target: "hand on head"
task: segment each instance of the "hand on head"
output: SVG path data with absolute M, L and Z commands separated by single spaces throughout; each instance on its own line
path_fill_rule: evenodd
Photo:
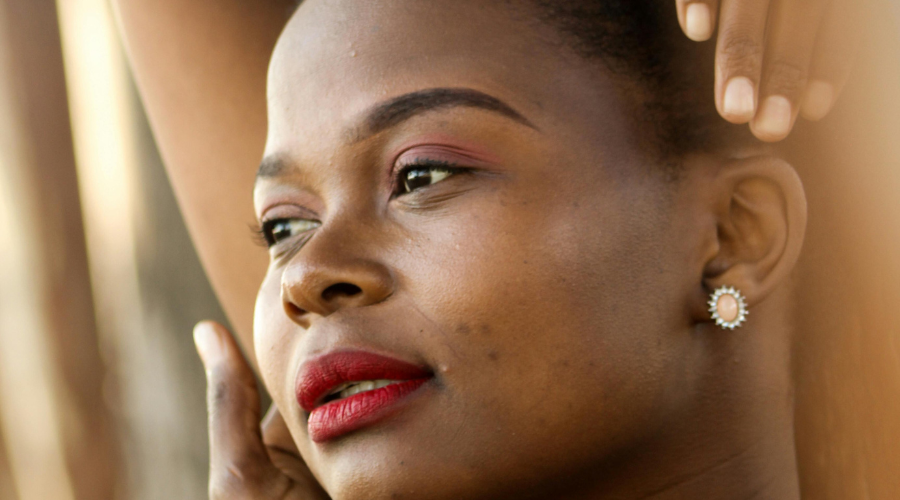
M 715 98 L 718 111 L 728 121 L 738 124 L 749 123 L 754 136 L 769 143 L 787 138 L 799 113 L 808 120 L 820 120 L 829 113 L 849 77 L 869 10 L 869 0 L 677 0 L 679 23 L 686 35 L 693 40 L 702 42 L 711 39 L 718 25 Z

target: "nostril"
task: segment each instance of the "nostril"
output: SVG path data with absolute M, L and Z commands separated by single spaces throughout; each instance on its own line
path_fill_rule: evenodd
M 351 297 L 362 293 L 361 287 L 348 283 L 337 283 L 326 288 L 322 293 L 322 299 L 327 302 L 329 302 L 340 296 Z
M 284 307 L 289 316 L 294 317 L 292 318 L 297 318 L 305 314 L 308 312 L 292 303 L 285 303 Z

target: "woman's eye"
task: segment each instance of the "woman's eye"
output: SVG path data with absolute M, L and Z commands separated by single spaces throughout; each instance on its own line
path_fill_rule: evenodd
M 289 219 L 275 219 L 264 222 L 262 228 L 263 236 L 270 247 L 282 241 L 319 227 L 321 223 L 317 221 L 308 219 L 291 218 Z
M 414 166 L 403 170 L 400 175 L 400 179 L 402 186 L 399 194 L 405 194 L 410 193 L 420 188 L 434 184 L 458 173 L 460 169 L 452 167 L 442 166 Z

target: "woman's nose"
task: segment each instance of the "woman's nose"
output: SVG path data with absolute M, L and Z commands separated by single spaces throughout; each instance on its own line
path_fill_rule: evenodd
M 321 258 L 304 258 L 300 256 L 285 269 L 282 279 L 282 300 L 285 311 L 293 321 L 307 325 L 311 314 L 324 317 L 345 308 L 362 307 L 382 302 L 393 293 L 394 285 L 390 270 L 385 266 L 372 260 L 345 258 L 333 253 Z

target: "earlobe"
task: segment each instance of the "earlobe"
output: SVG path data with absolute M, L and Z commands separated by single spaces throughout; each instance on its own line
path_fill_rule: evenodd
M 807 212 L 806 198 L 802 183 L 793 167 L 783 160 L 770 156 L 757 156 L 752 158 L 730 161 L 719 169 L 712 184 L 714 192 L 708 208 L 716 221 L 716 250 L 703 267 L 702 286 L 707 301 L 714 291 L 723 287 L 733 287 L 742 293 L 747 307 L 751 308 L 766 298 L 789 274 L 797 262 L 805 235 Z M 710 320 L 710 307 L 705 299 L 703 306 L 697 305 L 698 320 Z

